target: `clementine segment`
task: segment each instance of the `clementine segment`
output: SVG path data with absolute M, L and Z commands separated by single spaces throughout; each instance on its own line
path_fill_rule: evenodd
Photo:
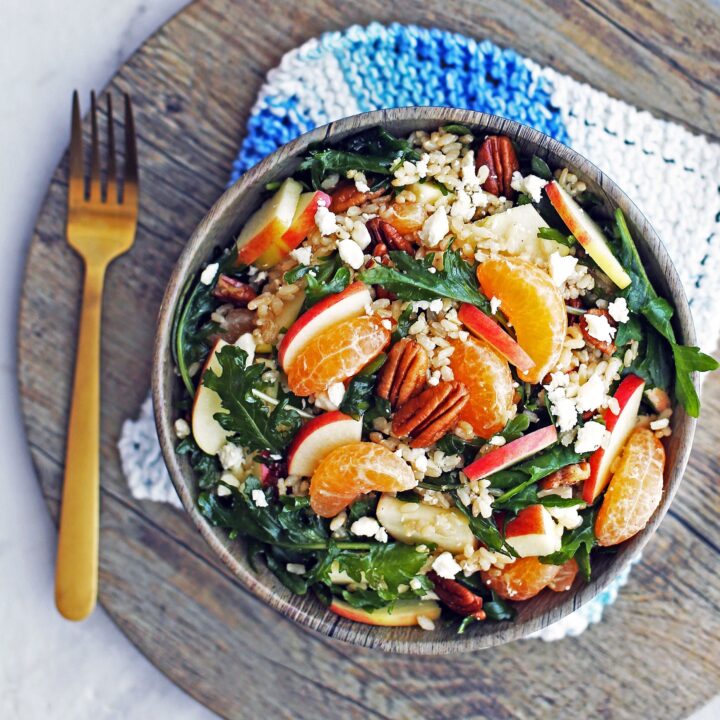
M 535 366 L 525 372 L 518 371 L 519 376 L 524 382 L 537 383 L 555 366 L 560 356 L 567 329 L 567 314 L 563 298 L 547 273 L 530 262 L 516 258 L 494 258 L 480 264 L 477 269 L 477 275 L 481 288 L 487 297 L 495 297 L 501 301 L 500 308 L 507 317 L 515 330 L 517 342 L 535 362 Z
M 372 491 L 399 492 L 411 489 L 417 485 L 413 472 L 408 464 L 384 446 L 369 442 L 357 442 L 336 448 L 321 460 L 311 479 L 310 486 L 310 503 L 313 510 L 321 517 L 334 517 L 363 494 Z
M 599 544 L 603 546 L 612 546 L 627 540 L 643 529 L 659 505 L 662 497 L 665 454 L 663 446 L 650 430 L 643 428 L 636 428 L 630 436 L 622 452 L 618 467 L 611 480 L 596 519 L 595 532 Z
M 452 342 L 454 351 L 450 358 L 450 366 L 456 380 L 464 384 L 469 392 L 469 398 L 458 418 L 468 422 L 478 436 L 487 439 L 493 436 L 505 426 L 511 409 L 514 392 L 512 375 L 507 361 L 487 345 L 471 336 L 464 342 L 457 340 Z
M 549 585 L 557 575 L 561 566 L 540 563 L 537 557 L 525 557 L 517 560 L 501 569 L 494 568 L 481 572 L 481 578 L 486 585 L 504 599 L 520 601 L 532 598 Z
M 576 560 L 572 558 L 559 567 L 558 572 L 548 585 L 550 589 L 556 592 L 562 592 L 570 590 L 573 583 L 578 572 L 579 568 Z
M 298 396 L 305 396 L 323 391 L 335 382 L 342 382 L 358 373 L 362 368 L 380 354 L 390 341 L 391 331 L 384 327 L 380 318 L 372 316 L 363 316 L 341 322 L 323 331 L 302 348 L 287 371 L 289 388 Z

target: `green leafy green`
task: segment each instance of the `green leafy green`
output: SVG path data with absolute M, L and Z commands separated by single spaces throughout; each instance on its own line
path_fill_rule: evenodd
M 547 181 L 551 181 L 553 178 L 552 172 L 545 160 L 534 154 L 531 159 L 531 169 L 533 174 Z
M 457 251 L 446 250 L 443 256 L 443 269 L 435 271 L 433 264 L 433 254 L 429 254 L 423 259 L 417 259 L 406 253 L 392 250 L 389 255 L 394 264 L 390 267 L 378 264 L 360 273 L 360 279 L 369 284 L 378 284 L 396 295 L 399 299 L 420 301 L 441 298 L 448 298 L 478 306 L 486 312 L 490 313 L 490 305 L 487 299 L 479 290 L 473 266 L 465 261 Z
M 413 312 L 413 308 L 412 304 L 408 304 L 402 311 L 398 318 L 397 323 L 392 335 L 392 342 L 394 343 L 407 336 L 409 332 L 409 329 L 413 322 L 411 319 Z
M 364 414 L 374 403 L 375 389 L 377 381 L 377 374 L 387 358 L 386 354 L 381 354 L 378 358 L 365 368 L 352 379 L 349 384 L 339 408 L 343 412 L 356 418 Z
M 473 534 L 486 546 L 490 549 L 515 557 L 516 553 L 505 541 L 493 517 L 485 518 L 479 515 L 475 518 L 465 505 L 464 505 L 455 494 L 455 503 L 458 509 L 465 515 L 468 520 L 469 526 Z
M 390 176 L 403 161 L 416 161 L 421 157 L 408 141 L 394 136 L 382 128 L 374 128 L 347 139 L 335 148 L 312 149 L 299 167 L 300 172 L 309 171 L 313 188 L 319 189 L 324 179 L 332 173 L 346 174 L 348 170 L 357 170 L 383 176 Z
M 570 247 L 576 244 L 577 240 L 572 234 L 567 235 L 559 230 L 551 227 L 541 227 L 538 231 L 537 236 L 542 239 L 551 240 L 557 243 Z
M 177 444 L 175 450 L 178 455 L 188 455 L 190 464 L 198 479 L 198 485 L 201 489 L 205 489 L 215 486 L 218 482 L 222 473 L 221 467 L 217 457 L 209 455 L 201 450 L 197 445 L 192 436 L 189 436 Z
M 523 413 L 519 413 L 508 422 L 500 434 L 508 442 L 515 440 L 521 437 L 526 430 L 528 429 L 530 421 L 529 417 Z
M 618 348 L 622 348 L 627 345 L 633 340 L 640 342 L 644 339 L 644 334 L 641 319 L 634 313 L 629 316 L 627 323 L 622 323 L 618 326 L 616 335 L 614 340 L 615 344 Z
M 262 379 L 266 366 L 261 363 L 247 365 L 248 357 L 245 351 L 236 346 L 227 345 L 215 355 L 221 371 L 218 375 L 210 368 L 203 374 L 202 383 L 219 395 L 224 410 L 214 416 L 223 428 L 235 434 L 239 443 L 248 450 L 282 452 L 302 424 L 302 420 L 295 407 L 290 404 L 291 396 L 280 393 L 277 398 L 277 405 L 271 410 L 263 400 L 257 397 L 254 391 L 263 391 L 266 387 Z
M 578 562 L 579 569 L 586 580 L 590 579 L 591 571 L 589 558 L 592 547 L 597 543 L 594 531 L 594 525 L 596 510 L 593 508 L 581 513 L 583 520 L 582 524 L 576 528 L 563 534 L 561 550 L 546 556 L 540 557 L 541 562 L 547 564 L 561 565 L 573 558 Z
M 516 205 L 519 206 L 525 205 L 532 204 L 532 199 L 529 194 L 524 193 L 520 193 L 516 201 Z
M 440 130 L 445 133 L 455 134 L 461 137 L 465 135 L 472 134 L 472 130 L 466 126 L 461 124 L 452 124 L 452 123 L 440 127 Z
M 671 323 L 673 309 L 667 301 L 658 295 L 650 282 L 622 212 L 618 207 L 615 213 L 616 236 L 619 242 L 618 254 L 620 262 L 631 278 L 631 284 L 620 293 L 626 300 L 630 310 L 641 314 L 659 335 L 648 334 L 644 358 L 635 367 L 640 375 L 660 387 L 668 387 L 672 371 L 667 360 L 661 361 L 658 356 L 667 356 L 668 352 L 661 339 L 667 341 L 675 366 L 675 396 L 691 417 L 698 417 L 700 409 L 700 402 L 692 380 L 692 372 L 704 372 L 717 369 L 719 365 L 715 359 L 701 352 L 699 348 L 683 346 L 677 343 Z

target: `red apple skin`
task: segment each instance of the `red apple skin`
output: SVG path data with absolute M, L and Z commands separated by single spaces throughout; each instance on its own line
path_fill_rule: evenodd
M 557 441 L 557 431 L 554 425 L 549 425 L 508 443 L 485 454 L 462 470 L 471 481 L 483 478 L 517 463 L 530 456 L 548 447 Z
M 287 455 L 288 461 L 288 472 L 293 475 L 309 476 L 309 473 L 299 472 L 295 465 L 295 458 L 296 454 L 303 446 L 305 441 L 323 428 L 330 427 L 339 422 L 357 424 L 357 437 L 353 439 L 358 442 L 361 441 L 362 425 L 351 417 L 339 411 L 328 411 L 310 420 L 299 430 L 288 449 Z M 334 445 L 332 442 L 326 444 L 325 455 L 338 446 L 337 439 Z
M 294 219 L 290 227 L 283 235 L 281 239 L 289 251 L 295 249 L 308 235 L 315 225 L 315 215 L 319 206 L 329 207 L 331 202 L 330 196 L 322 191 L 316 191 L 312 193 L 304 193 L 300 198 Z
M 548 530 L 545 523 L 547 516 L 543 511 L 543 506 L 538 504 L 528 506 L 520 510 L 516 516 L 506 524 L 504 531 L 506 538 L 512 538 L 520 536 L 543 534 Z
M 434 621 L 440 617 L 441 611 L 439 604 L 434 601 L 398 601 L 392 613 L 389 613 L 385 610 L 366 611 L 352 606 L 336 598 L 329 607 L 331 611 L 340 616 L 356 622 L 377 626 L 396 627 L 417 625 L 419 616 L 426 617 Z
M 501 326 L 475 306 L 465 303 L 461 307 L 458 313 L 458 318 L 471 332 L 489 344 L 510 362 L 523 372 L 527 373 L 536 364 L 533 360 L 513 338 L 503 330 Z
M 327 296 L 304 313 L 294 322 L 285 335 L 278 346 L 278 360 L 283 369 L 287 369 L 285 363 L 285 359 L 288 349 L 293 343 L 302 331 L 310 322 L 340 301 L 358 292 L 369 292 L 368 286 L 362 282 L 358 281 L 352 283 L 346 288 L 342 292 Z M 344 319 L 346 318 L 341 318 L 338 322 Z
M 606 408 L 603 412 L 606 428 L 611 434 L 611 443 L 613 433 L 627 405 L 638 392 L 642 396 L 645 383 L 642 378 L 631 374 L 624 377 L 613 396 L 618 402 L 620 410 L 618 415 Z M 598 448 L 590 457 L 590 477 L 584 481 L 582 498 L 589 505 L 593 503 L 608 484 L 610 477 L 610 472 L 601 473 L 601 465 L 606 452 L 604 448 Z M 622 446 L 620 446 L 616 455 L 622 450 Z

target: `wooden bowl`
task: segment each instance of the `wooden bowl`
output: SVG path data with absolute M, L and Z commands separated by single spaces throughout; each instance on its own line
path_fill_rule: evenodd
M 461 123 L 481 132 L 506 134 L 516 142 L 522 152 L 542 156 L 551 167 L 570 167 L 603 201 L 607 209 L 622 208 L 649 275 L 659 293 L 671 301 L 675 308 L 674 328 L 684 344 L 695 344 L 695 333 L 688 304 L 679 277 L 655 231 L 628 197 L 593 164 L 566 146 L 533 129 L 510 120 L 473 111 L 433 107 L 396 109 L 365 113 L 315 129 L 282 147 L 250 170 L 221 196 L 194 232 L 171 277 L 160 310 L 153 365 L 153 396 L 157 427 L 163 454 L 179 496 L 196 526 L 215 551 L 251 592 L 290 618 L 320 633 L 363 646 L 416 654 L 446 654 L 483 648 L 522 638 L 563 618 L 597 595 L 636 557 L 660 524 L 679 486 L 689 455 L 696 422 L 679 407 L 672 419 L 673 432 L 667 447 L 666 488 L 662 503 L 645 530 L 617 548 L 617 552 L 594 559 L 592 582 L 576 582 L 573 590 L 563 593 L 545 591 L 532 600 L 516 604 L 518 612 L 514 623 L 476 623 L 464 635 L 457 635 L 450 623 L 438 623 L 437 629 L 429 633 L 418 628 L 386 628 L 353 623 L 330 612 L 311 595 L 300 597 L 293 595 L 264 567 L 257 574 L 249 568 L 242 540 L 229 541 L 225 531 L 212 527 L 195 506 L 198 493 L 195 476 L 185 457 L 176 456 L 173 422 L 181 414 L 177 409 L 182 386 L 175 373 L 171 347 L 171 325 L 183 288 L 218 248 L 229 245 L 258 203 L 266 183 L 291 174 L 310 145 L 322 141 L 334 141 L 379 124 L 401 137 L 416 129 L 434 129 L 446 123 Z

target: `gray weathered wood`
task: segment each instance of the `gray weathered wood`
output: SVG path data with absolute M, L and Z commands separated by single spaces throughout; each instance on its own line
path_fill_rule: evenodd
M 142 221 L 135 248 L 112 267 L 108 281 L 104 331 L 101 601 L 126 633 L 164 672 L 203 702 L 227 717 L 540 717 L 583 712 L 589 717 L 636 718 L 662 706 L 664 717 L 681 718 L 719 690 L 718 625 L 720 582 L 716 574 L 720 543 L 717 432 L 713 430 L 720 417 L 720 377 L 708 379 L 703 416 L 685 480 L 670 511 L 607 620 L 578 639 L 551 645 L 518 643 L 456 658 L 397 657 L 328 641 L 289 622 L 248 595 L 183 515 L 167 507 L 132 499 L 120 471 L 115 445 L 123 419 L 135 412 L 146 391 L 157 308 L 173 264 L 190 233 L 223 189 L 243 125 L 265 71 L 288 49 L 323 30 L 376 19 L 413 21 L 491 38 L 630 101 L 717 135 L 718 11 L 708 4 L 656 3 L 656 11 L 633 3 L 549 3 L 393 3 L 298 3 L 289 14 L 284 3 L 256 2 L 250 7 L 219 0 L 203 0 L 180 14 L 122 68 L 110 87 L 132 92 L 137 109 L 144 188 Z M 80 277 L 79 263 L 64 243 L 65 164 L 54 175 L 30 250 L 21 311 L 19 369 L 28 436 L 43 490 L 54 515 L 57 510 Z

